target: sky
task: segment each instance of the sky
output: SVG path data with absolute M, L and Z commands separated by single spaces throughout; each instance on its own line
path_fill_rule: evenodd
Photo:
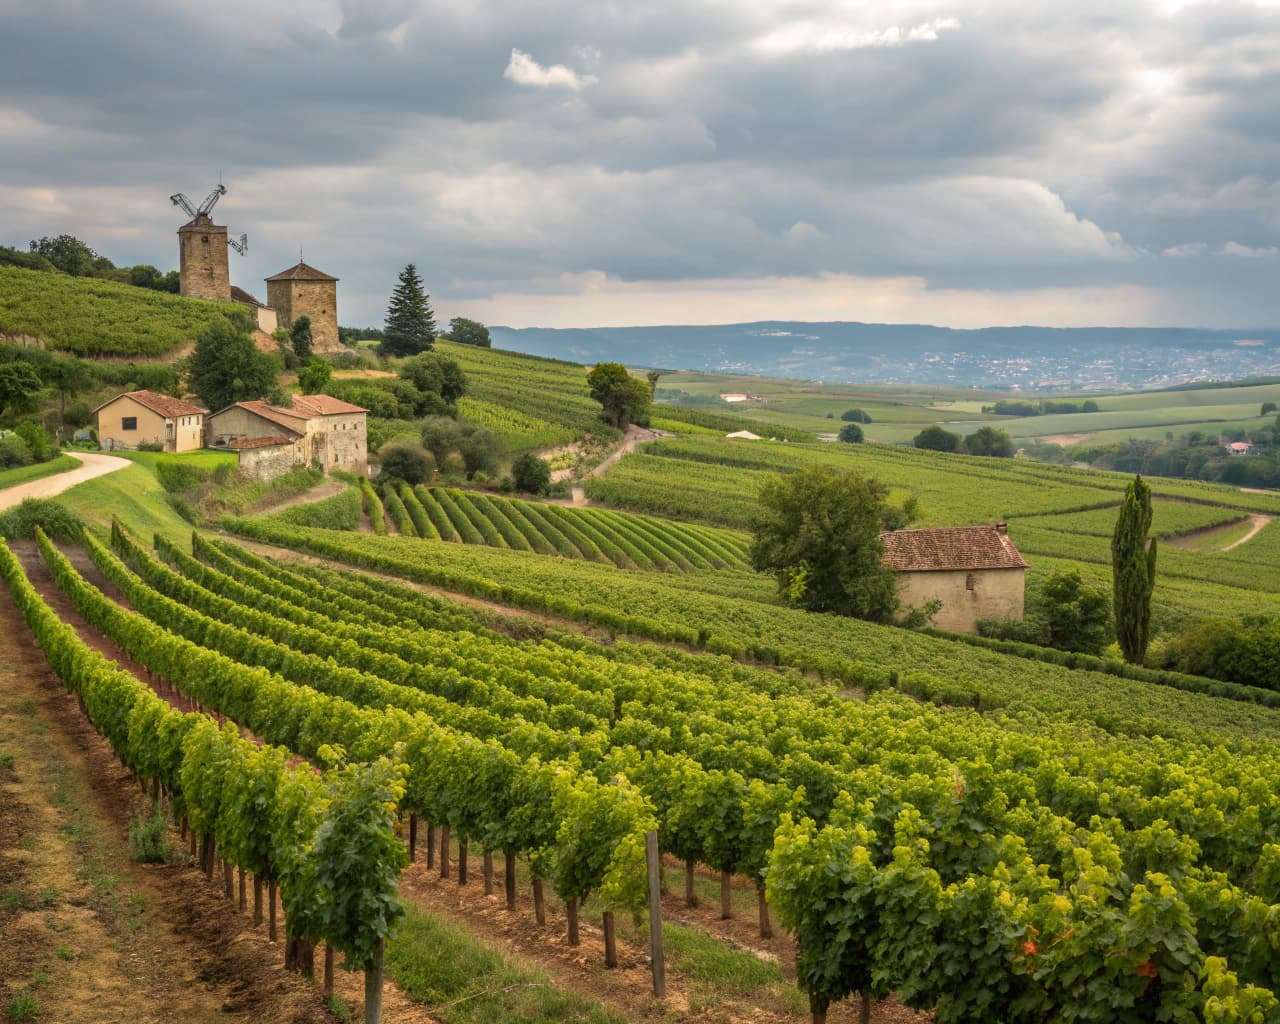
M 231 254 L 233 282 L 265 299 L 263 279 L 299 259 L 338 277 L 341 323 L 379 325 L 400 268 L 416 263 L 441 322 L 458 315 L 509 326 L 583 327 L 787 319 L 925 322 L 958 327 L 1016 324 L 1280 327 L 1280 0 L 1225 2 L 1183 0 L 874 2 L 843 0 L 556 0 L 521 3 L 325 0 L 300 5 L 264 0 L 0 0 L 0 245 L 71 232 L 117 263 L 177 267 L 178 190 L 198 204 L 219 179 L 227 187 L 214 219 L 250 236 L 247 257 Z

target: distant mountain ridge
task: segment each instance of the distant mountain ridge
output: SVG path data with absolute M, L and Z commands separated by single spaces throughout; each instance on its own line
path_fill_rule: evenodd
M 858 383 L 930 383 L 988 388 L 1100 390 L 1170 386 L 1197 381 L 1280 374 L 1280 329 L 1228 330 L 1189 328 L 1055 328 L 1028 326 L 957 329 L 927 325 L 832 322 L 767 321 L 705 326 L 620 327 L 576 329 L 490 327 L 495 346 L 585 363 L 614 360 L 635 366 Z

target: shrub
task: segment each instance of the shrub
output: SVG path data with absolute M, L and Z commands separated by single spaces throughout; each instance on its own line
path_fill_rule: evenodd
M 847 422 L 839 431 L 837 437 L 840 442 L 851 443 L 860 443 L 864 441 L 864 433 L 861 426 L 856 422 Z
M 439 469 L 441 476 L 448 480 L 459 480 L 465 478 L 467 469 L 465 460 L 460 452 L 453 450 L 446 453 L 439 463 Z
M 24 421 L 15 427 L 15 433 L 26 443 L 35 462 L 44 462 L 49 460 L 57 454 L 57 445 L 41 425 L 32 421 Z
M 35 527 L 39 526 L 52 539 L 70 543 L 80 542 L 83 534 L 84 524 L 79 516 L 55 500 L 27 498 L 17 506 L 0 515 L 0 535 L 8 539 L 24 538 L 31 539 L 35 537 Z
M 213 473 L 208 469 L 185 462 L 158 462 L 155 467 L 156 476 L 164 489 L 170 493 L 177 493 L 197 486 L 211 479 Z
M 870 415 L 861 409 L 856 408 L 848 410 L 841 415 L 841 420 L 845 422 L 864 424 L 870 424 L 872 421 Z M 829 419 L 831 414 L 827 414 Z
M 511 476 L 514 486 L 519 490 L 535 494 L 541 493 L 550 482 L 551 474 L 550 464 L 545 460 L 531 453 L 523 453 L 513 460 L 511 468 Z
M 156 453 L 163 452 L 163 443 L 160 441 L 146 441 L 137 445 L 137 451 L 142 452 L 151 452 Z
M 128 828 L 128 840 L 131 860 L 141 863 L 167 863 L 170 853 L 166 817 L 157 805 L 149 815 L 136 815 L 130 820 Z
M 429 482 L 435 470 L 435 461 L 432 455 L 421 445 L 411 440 L 397 440 L 386 445 L 379 451 L 379 459 L 384 476 L 402 480 L 411 485 Z
M 19 436 L 15 434 L 10 434 L 0 439 L 0 468 L 9 468 L 19 466 L 30 465 L 34 460 L 31 450 L 25 441 Z
M 82 428 L 90 426 L 93 422 L 92 410 L 87 402 L 78 400 L 69 403 L 66 407 L 63 421 L 69 426 L 75 428 Z

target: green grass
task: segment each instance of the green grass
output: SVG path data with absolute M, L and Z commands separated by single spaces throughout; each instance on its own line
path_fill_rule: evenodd
M 82 516 L 87 522 L 107 527 L 113 517 L 117 517 L 137 535 L 148 537 L 157 532 L 176 543 L 190 537 L 192 527 L 167 503 L 165 493 L 154 473 L 146 464 L 141 463 L 79 484 L 59 496 L 59 501 Z
M 34 992 L 29 989 L 24 989 L 15 993 L 10 1000 L 6 1012 L 9 1019 L 14 1022 L 23 1022 L 35 1019 L 39 1011 L 39 1002 Z
M 204 329 L 221 318 L 240 314 L 243 308 L 234 302 L 216 303 L 168 294 L 112 281 L 71 277 L 58 273 L 0 267 L 0 332 L 41 336 L 51 348 L 92 356 L 157 356 L 172 351 L 198 336 Z
M 19 484 L 28 482 L 67 471 L 81 465 L 78 460 L 67 454 L 62 454 L 46 462 L 0 470 L 0 490 Z
M 430 1006 L 432 1018 L 446 1024 L 488 1024 L 499 1021 L 509 1024 L 550 1024 L 562 1022 L 585 1022 L 589 1024 L 622 1024 L 624 1017 L 578 993 L 559 987 L 545 974 L 527 969 L 461 927 L 410 906 L 387 950 L 386 965 L 389 975 L 412 999 Z
M 145 452 L 135 451 L 114 451 L 110 454 L 153 468 L 160 463 L 174 463 L 193 466 L 203 469 L 214 470 L 222 466 L 236 467 L 237 458 L 234 453 L 204 449 L 182 453 Z

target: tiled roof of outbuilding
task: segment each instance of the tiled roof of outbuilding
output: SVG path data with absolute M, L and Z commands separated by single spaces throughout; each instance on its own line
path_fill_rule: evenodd
M 291 400 L 293 408 L 308 415 L 330 415 L 354 413 L 366 413 L 368 410 L 325 394 L 314 395 L 293 395 Z
M 208 410 L 179 398 L 148 390 L 137 390 L 116 396 L 93 410 L 94 413 L 121 398 L 127 397 L 166 418 L 205 414 Z
M 943 571 L 1024 568 L 1028 566 L 1008 536 L 1003 524 L 981 526 L 919 529 L 884 532 L 880 535 L 885 551 L 883 564 L 896 571 Z

